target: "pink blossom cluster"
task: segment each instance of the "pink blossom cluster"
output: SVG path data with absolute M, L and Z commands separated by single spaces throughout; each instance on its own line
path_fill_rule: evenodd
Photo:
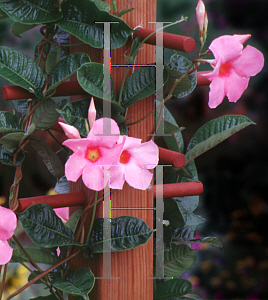
M 121 136 L 119 128 L 117 124 L 113 119 L 107 118 L 101 118 L 94 122 L 91 129 L 86 138 L 81 138 L 79 132 L 75 127 L 65 124 L 59 122 L 63 129 L 66 135 L 69 139 L 62 143 L 74 152 L 69 158 L 65 165 L 65 174 L 68 181 L 76 182 L 81 175 L 84 183 L 88 188 L 97 191 L 103 190 L 109 181 L 110 188 L 115 189 L 122 189 L 125 181 L 134 188 L 144 190 L 148 188 L 151 182 L 153 175 L 148 169 L 153 169 L 158 163 L 158 147 L 152 140 L 142 143 L 141 139 L 125 136 Z M 108 127 L 110 131 L 108 135 L 103 131 Z

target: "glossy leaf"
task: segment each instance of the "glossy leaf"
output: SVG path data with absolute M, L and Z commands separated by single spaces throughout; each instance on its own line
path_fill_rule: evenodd
M 52 69 L 50 73 L 48 88 L 44 95 L 48 95 L 54 89 L 63 82 L 64 82 L 77 72 L 77 70 L 85 63 L 90 62 L 90 58 L 89 57 L 86 53 L 76 53 L 67 56 L 63 59 L 58 62 Z
M 68 0 L 62 4 L 63 19 L 56 24 L 62 29 L 68 32 L 87 44 L 88 44 L 95 48 L 103 48 L 103 33 L 104 27 L 103 22 L 116 22 L 111 24 L 110 31 L 111 45 L 111 49 L 119 48 L 123 46 L 127 41 L 128 37 L 134 32 L 123 20 L 117 17 L 111 15 L 103 10 L 103 3 L 101 9 L 99 5 L 100 3 L 96 5 L 95 1 L 87 0 L 80 0 L 78 1 Z
M 188 246 L 184 244 L 178 245 L 172 243 L 172 246 L 170 251 L 165 251 L 164 254 L 164 271 L 165 277 L 175 277 L 179 276 L 190 268 L 194 263 L 196 259 L 195 251 Z
M 156 70 L 155 65 L 140 67 L 139 69 L 129 76 L 124 85 L 122 93 L 121 105 L 126 108 L 134 104 L 138 100 L 142 99 L 151 95 L 155 93 L 156 87 Z M 163 72 L 164 76 L 163 81 L 166 82 L 167 78 L 167 73 Z
M 188 242 L 195 238 L 196 231 L 196 227 L 198 227 L 194 225 L 192 226 L 185 226 L 181 228 L 175 228 L 173 234 L 173 240 L 175 241 L 184 242 Z
M 0 161 L 1 163 L 9 166 L 13 166 L 13 164 L 14 154 L 13 154 L 5 149 L 4 148 L 1 144 L 0 147 Z M 16 162 L 15 166 L 16 166 L 20 165 L 23 161 L 25 157 L 25 155 L 23 151 L 20 151 L 17 156 L 16 158 Z
M 12 132 L 12 129 L 17 129 L 17 119 L 16 115 L 6 111 L 0 111 L 0 132 L 6 132 L 6 130 L 11 130 Z
M 171 56 L 170 61 L 167 68 L 169 75 L 169 77 L 166 89 L 167 93 L 169 92 L 175 81 L 177 79 L 181 78 L 182 75 L 187 71 L 188 67 L 191 63 L 190 61 L 189 61 L 184 57 L 180 55 L 176 54 L 175 54 Z M 194 72 L 189 75 L 186 75 L 176 86 L 172 93 L 173 96 L 177 98 L 181 98 L 186 96 L 192 92 L 196 86 L 197 83 L 196 70 Z
M 12 24 L 11 31 L 12 34 L 17 37 L 22 38 L 20 34 L 21 34 L 28 31 L 29 30 L 30 30 L 37 26 L 36 24 L 31 25 L 25 24 L 21 24 L 20 22 L 16 22 Z
M 17 111 L 23 115 L 23 114 L 27 114 L 28 110 L 28 105 L 27 103 L 28 99 L 24 99 L 20 100 L 13 100 L 13 103 L 16 110 Z
M 85 98 L 74 102 L 67 103 L 62 109 L 63 110 L 58 110 L 58 111 L 64 119 L 66 123 L 73 126 L 77 128 L 79 132 L 82 136 L 87 136 L 87 132 L 85 126 L 85 121 L 88 117 L 88 111 L 91 99 L 89 98 Z M 102 117 L 102 107 L 99 101 L 95 99 L 94 98 L 94 102 L 96 110 L 96 119 Z
M 122 216 L 110 219 L 110 227 L 107 228 L 107 230 L 111 230 L 111 240 L 104 243 L 103 238 L 104 222 L 104 218 L 99 218 L 95 220 L 93 226 L 88 245 L 87 250 L 91 253 L 100 253 L 110 251 L 114 252 L 119 251 L 128 250 L 139 246 L 146 243 L 150 238 L 153 231 L 147 225 L 143 220 L 135 217 L 127 216 Z
M 180 228 L 184 226 L 185 224 L 184 218 L 183 217 L 177 205 L 175 200 L 171 198 L 165 198 L 164 205 L 164 218 L 165 220 L 169 220 L 170 224 L 173 228 Z
M 35 140 L 30 143 L 33 147 L 43 159 L 43 161 L 47 168 L 51 173 L 53 175 L 58 179 L 59 179 L 64 176 L 65 173 L 63 164 L 56 154 L 49 146 L 45 141 L 41 140 Z
M 50 74 L 54 66 L 60 61 L 61 57 L 61 49 L 62 48 L 58 47 L 57 48 L 53 50 L 48 53 L 45 68 L 45 72 L 48 74 Z
M 27 90 L 32 93 L 38 98 L 43 99 L 42 90 L 46 81 L 46 77 L 42 70 L 31 58 L 20 52 L 11 48 L 2 46 L 0 48 L 0 72 L 1 76 L 15 84 Z
M 244 116 L 238 115 L 228 115 L 212 120 L 208 122 L 199 129 L 194 135 L 190 141 L 187 148 L 186 157 L 186 164 L 203 153 L 214 147 L 235 133 L 248 126 L 255 123 L 248 118 Z
M 57 122 L 59 117 L 59 113 L 57 112 L 58 106 L 53 100 L 48 98 L 49 99 L 44 99 L 34 112 L 32 120 L 32 123 L 34 123 L 36 127 L 36 131 L 41 129 L 46 130 L 44 129 L 48 129 Z
M 0 139 L 0 144 L 9 152 L 14 153 L 19 147 L 20 142 L 24 137 L 24 132 L 15 132 L 7 134 L 1 138 Z
M 88 300 L 88 293 L 90 292 L 94 285 L 95 281 L 94 275 L 93 274 L 89 268 L 80 268 L 73 274 L 68 276 L 68 274 L 64 279 L 62 278 L 57 278 L 53 279 L 52 283 L 54 287 L 58 289 L 71 295 L 78 295 L 83 297 L 83 299 Z
M 69 182 L 67 180 L 65 175 L 61 177 L 56 184 L 55 188 L 54 189 L 55 192 L 59 194 L 61 194 L 68 193 L 69 191 Z
M 110 5 L 102 0 L 90 0 L 95 3 L 99 10 L 103 11 L 107 11 L 105 12 L 110 13 L 111 7 L 110 9 Z
M 192 212 L 197 208 L 199 201 L 199 196 L 186 196 L 184 197 L 176 197 L 172 198 L 176 201 L 177 205 L 179 204 L 184 210 L 184 211 L 188 212 Z
M 54 22 L 62 18 L 62 14 L 56 5 L 58 0 L 0 0 L 0 8 L 15 21 L 25 24 L 40 24 L 45 23 Z
M 49 205 L 42 203 L 38 204 L 35 204 L 29 207 L 23 212 L 17 215 L 22 224 L 24 230 L 29 237 L 36 245 L 41 247 L 48 248 L 60 246 L 73 245 L 81 246 L 81 244 L 75 240 L 72 232 L 69 228 L 65 227 L 60 219 Z
M 73 212 L 65 224 L 66 227 L 72 230 L 73 234 L 74 233 L 77 225 L 79 221 L 81 214 L 83 210 L 83 208 L 80 208 L 78 209 L 74 212 Z
M 223 248 L 223 246 L 222 242 L 220 238 L 216 237 L 208 236 L 210 237 L 206 237 L 199 239 L 192 239 L 191 242 L 196 243 L 206 243 L 213 246 L 220 248 Z
M 162 300 L 173 299 L 177 297 L 183 296 L 187 294 L 193 290 L 192 285 L 189 281 L 184 279 L 178 278 L 173 278 L 175 279 L 168 280 L 158 285 L 154 294 L 153 300 Z
M 43 250 L 44 249 L 36 248 L 24 248 L 24 249 L 28 254 L 36 263 L 40 263 L 45 264 L 52 265 L 56 264 L 60 260 L 57 256 Z M 21 251 L 14 249 L 12 258 L 14 261 L 25 262 L 30 262 L 27 256 Z
M 103 64 L 93 62 L 89 62 L 89 63 L 82 64 L 84 65 L 77 71 L 77 78 L 79 83 L 84 90 L 88 93 L 95 97 L 103 99 L 103 90 L 104 72 L 104 68 Z M 115 102 L 114 91 L 114 84 L 112 78 L 111 79 L 111 100 Z M 104 95 L 108 93 L 108 91 L 105 91 Z M 107 72 L 109 72 L 108 69 Z

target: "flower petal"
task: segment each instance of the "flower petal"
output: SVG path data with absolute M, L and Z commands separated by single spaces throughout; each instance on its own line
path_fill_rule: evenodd
M 233 35 L 233 37 L 234 37 L 242 44 L 244 44 L 251 36 L 250 34 L 240 35 L 235 35 L 237 34 Z
M 0 240 L 0 265 L 3 265 L 9 262 L 12 257 L 13 250 L 10 246 L 6 240 Z
M 228 98 L 230 102 L 236 102 L 241 96 L 246 88 L 247 88 L 249 80 L 249 77 L 241 77 L 238 75 L 233 71 L 232 71 L 228 78 L 226 79 L 225 86 L 225 91 Z
M 73 126 L 60 122 L 57 123 L 62 127 L 62 128 L 66 136 L 70 139 L 80 139 L 80 135 L 78 129 Z
M 233 59 L 242 54 L 243 46 L 239 41 L 239 40 L 232 36 L 224 35 L 226 36 L 223 36 L 219 37 L 212 41 L 211 45 L 209 47 L 217 61 L 220 57 L 222 64 L 232 59 Z
M 83 138 L 79 139 L 69 139 L 65 141 L 62 143 L 63 145 L 68 147 L 69 148 L 73 151 L 75 152 L 80 151 L 85 151 L 87 147 L 92 145 L 94 141 L 89 140 L 86 138 Z
M 151 182 L 153 175 L 151 172 L 146 169 L 141 168 L 138 166 L 131 160 L 125 167 L 125 179 L 129 185 L 137 189 L 139 189 L 144 190 L 148 188 Z
M 208 104 L 210 108 L 215 108 L 220 104 L 221 104 L 224 98 L 225 94 L 225 88 L 224 90 L 225 84 L 225 77 L 214 77 L 210 85 L 209 100 Z
M 260 51 L 255 48 L 251 46 L 246 46 L 246 47 L 243 51 L 241 56 L 231 62 L 230 62 L 233 67 L 234 68 L 236 73 L 241 76 L 254 76 L 261 71 L 264 65 L 264 59 L 263 55 Z
M 57 215 L 58 216 L 64 220 L 67 221 L 69 218 L 69 207 L 62 207 L 60 208 L 55 208 L 54 210 Z
M 4 240 L 8 239 L 12 237 L 17 226 L 17 221 L 16 214 L 11 210 L 2 206 L 0 206 L 0 240 Z
M 84 157 L 83 152 L 79 151 L 71 155 L 65 165 L 65 174 L 68 181 L 71 181 L 76 182 L 78 178 L 82 175 L 83 168 L 88 164 L 90 164 L 89 160 L 88 160 Z
M 122 189 L 125 181 L 124 170 L 125 170 L 125 166 L 123 164 L 119 164 L 115 166 L 112 166 L 110 170 L 111 174 L 110 181 L 110 187 L 113 189 Z
M 112 148 L 99 147 L 100 153 L 101 153 L 101 157 L 97 160 L 95 164 L 98 165 L 100 165 L 104 167 L 107 166 L 109 167 L 117 163 L 119 159 L 119 157 L 122 151 L 124 143 L 122 143 L 120 144 L 116 145 Z
M 133 154 L 131 150 L 132 157 L 137 163 L 140 167 L 148 169 L 152 169 L 158 164 L 159 156 L 159 151 L 157 146 L 151 139 L 150 141 L 142 143 Z
M 88 164 L 83 170 L 82 175 L 82 179 L 85 185 L 86 186 L 90 189 L 97 191 L 103 190 L 108 181 L 104 182 L 104 172 L 103 167 L 99 166 L 95 166 L 94 164 Z

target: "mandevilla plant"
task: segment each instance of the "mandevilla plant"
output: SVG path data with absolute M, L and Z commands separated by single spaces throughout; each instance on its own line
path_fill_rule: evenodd
M 65 299 L 67 294 L 86 300 L 95 283 L 95 278 L 90 268 L 81 268 L 73 272 L 67 263 L 79 253 L 90 259 L 97 253 L 129 250 L 147 243 L 154 231 L 141 219 L 130 216 L 108 217 L 111 230 L 110 240 L 103 240 L 105 218 L 95 218 L 96 205 L 103 199 L 98 199 L 98 193 L 108 185 L 111 189 L 123 189 L 124 184 L 143 191 L 151 187 L 153 175 L 148 169 L 154 169 L 159 163 L 158 137 L 142 144 L 141 139 L 128 136 L 128 127 L 134 125 L 126 118 L 127 109 L 136 102 L 156 92 L 156 70 L 154 65 L 140 67 L 129 76 L 128 72 L 146 39 L 142 41 L 137 37 L 133 40 L 130 55 L 125 57 L 128 66 L 119 91 L 115 96 L 113 80 L 111 76 L 110 96 L 111 118 L 103 117 L 104 98 L 104 65 L 94 61 L 84 52 L 69 54 L 69 35 L 75 36 L 84 44 L 103 49 L 103 22 L 110 22 L 111 49 L 121 48 L 135 31 L 119 17 L 125 13 L 129 13 L 132 9 L 115 12 L 116 3 L 112 1 L 114 14 L 110 12 L 110 5 L 102 0 L 88 0 L 70 1 L 50 0 L 44 1 L 0 0 L 0 19 L 10 18 L 14 21 L 11 32 L 16 36 L 39 25 L 42 38 L 35 48 L 34 59 L 10 47 L 0 46 L 0 75 L 32 94 L 30 99 L 14 99 L 15 110 L 22 115 L 18 121 L 16 115 L 7 111 L 0 111 L 0 162 L 16 169 L 14 182 L 11 187 L 8 207 L 0 207 L 0 262 L 2 273 L 0 300 L 4 290 L 8 263 L 17 262 L 30 271 L 29 282 L 5 299 L 10 299 L 34 283 L 43 283 L 49 290 L 51 295 L 34 299 Z M 196 9 L 199 31 L 199 47 L 195 58 L 191 62 L 177 52 L 172 56 L 163 73 L 164 90 L 162 103 L 156 103 L 156 128 L 164 120 L 165 143 L 167 149 L 184 154 L 186 162 L 182 168 L 167 167 L 164 183 L 177 183 L 198 182 L 198 177 L 194 159 L 242 129 L 255 123 L 245 116 L 228 115 L 209 121 L 194 134 L 185 151 L 180 127 L 165 106 L 163 115 L 163 104 L 172 97 L 179 98 L 185 97 L 195 89 L 197 82 L 197 69 L 201 63 L 209 63 L 213 70 L 203 74 L 210 82 L 209 107 L 216 108 L 223 100 L 226 94 L 230 102 L 236 102 L 247 87 L 250 76 L 254 76 L 263 69 L 264 61 L 262 53 L 251 46 L 242 47 L 249 38 L 249 34 L 217 37 L 206 52 L 202 52 L 207 37 L 208 19 L 204 3 L 199 0 Z M 153 299 L 201 299 L 191 294 L 192 286 L 190 282 L 179 277 L 195 263 L 195 251 L 190 243 L 205 243 L 222 248 L 221 240 L 213 236 L 195 240 L 196 228 L 206 219 L 193 213 L 199 202 L 199 195 L 182 197 L 164 198 L 164 277 L 156 281 Z M 25 155 L 25 147 L 29 144 L 42 157 L 47 168 L 57 179 L 55 191 L 59 193 L 68 193 L 68 181 L 76 182 L 80 176 L 87 188 L 95 191 L 95 202 L 89 230 L 85 233 L 84 226 L 89 208 L 84 206 L 68 217 L 68 208 L 54 208 L 44 203 L 34 204 L 19 212 L 18 194 L 22 175 L 21 168 Z M 60 117 L 65 121 L 58 122 L 68 138 L 62 144 L 58 141 L 62 151 L 72 152 L 64 166 L 56 154 L 45 141 L 35 138 L 38 130 L 45 130 L 55 139 L 50 129 Z M 57 88 L 75 74 L 81 88 L 93 97 L 72 102 L 60 101 L 54 97 Z M 25 232 L 34 244 L 35 248 L 26 248 L 14 234 L 18 219 Z M 46 270 L 40 269 L 39 263 L 50 265 Z M 187 20 L 182 17 L 176 24 Z M 214 58 L 206 58 L 213 53 Z

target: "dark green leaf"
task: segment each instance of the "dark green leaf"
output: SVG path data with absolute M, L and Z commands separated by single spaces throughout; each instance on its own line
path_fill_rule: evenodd
M 196 167 L 195 162 L 196 161 L 192 160 L 182 168 L 185 173 L 186 174 L 177 174 L 180 175 L 178 182 L 185 182 L 194 181 L 198 181 L 198 176 Z M 190 175 L 190 179 L 189 177 Z
M 176 202 L 178 204 L 184 209 L 184 211 L 188 212 L 192 212 L 197 208 L 199 201 L 199 196 L 187 196 L 183 197 L 177 197 L 173 198 Z
M 107 11 L 105 12 L 109 13 L 111 9 L 109 4 L 105 2 L 102 0 L 90 0 L 95 3 L 99 10 L 103 11 Z
M 118 17 L 120 17 L 125 14 L 134 10 L 134 8 L 128 8 L 130 9 L 125 9 L 121 10 L 118 14 Z
M 6 150 L 4 148 L 1 144 L 0 146 L 0 161 L 1 163 L 9 166 L 13 166 L 13 163 L 14 155 Z M 23 161 L 25 157 L 24 152 L 22 151 L 20 151 L 17 156 L 16 161 L 16 166 L 20 165 Z
M 138 35 L 133 41 L 129 56 L 124 55 L 124 56 L 128 65 L 129 63 L 130 65 L 134 64 L 134 61 L 139 49 L 140 45 L 140 38 Z
M 0 128 L 0 132 L 5 132 L 1 130 L 2 129 L 17 129 L 17 119 L 16 115 L 13 114 L 9 112 L 5 111 L 0 111 Z
M 79 221 L 81 214 L 83 210 L 83 208 L 80 208 L 78 209 L 74 212 L 72 214 L 67 221 L 65 225 L 65 227 L 66 227 L 72 230 L 73 234 L 74 233 L 77 225 Z
M 174 244 L 173 243 L 170 251 L 165 251 L 164 254 L 164 271 L 165 277 L 175 277 L 179 276 L 190 268 L 194 263 L 196 259 L 195 251 L 188 246 L 184 244 L 178 245 Z
M 56 184 L 55 188 L 54 189 L 55 192 L 59 194 L 61 194 L 68 193 L 69 191 L 69 182 L 67 180 L 65 174 L 64 176 L 60 178 Z
M 184 295 L 187 294 L 193 290 L 192 285 L 189 281 L 184 279 L 179 278 L 176 278 L 169 280 L 162 283 L 157 286 L 156 291 L 153 298 L 155 300 L 161 300 L 174 299 L 175 297 L 179 297 Z
M 170 224 L 173 228 L 179 228 L 184 226 L 185 224 L 184 218 L 182 216 L 180 210 L 179 210 L 175 200 L 171 198 L 165 198 L 164 205 L 164 218 L 165 220 L 169 220 Z
M 75 240 L 72 231 L 68 228 L 64 226 L 61 220 L 55 213 L 51 207 L 46 204 L 43 203 L 39 204 L 35 204 L 31 206 L 21 213 L 18 216 L 26 233 L 32 241 L 32 242 L 41 247 L 48 248 L 60 246 L 73 245 L 81 246 L 81 244 Z
M 20 35 L 20 34 L 32 29 L 33 28 L 37 26 L 38 25 L 32 24 L 34 25 L 21 24 L 20 22 L 16 22 L 12 24 L 11 31 L 12 34 L 17 37 L 22 38 Z
M 42 70 L 32 59 L 20 52 L 11 48 L 2 46 L 0 48 L 0 74 L 5 78 L 15 84 L 27 90 L 32 93 L 38 98 L 43 99 L 42 89 L 44 86 L 46 79 L 46 77 Z
M 35 298 L 31 298 L 28 300 L 58 300 L 58 298 L 52 294 L 45 296 L 39 296 Z
M 228 115 L 212 120 L 208 122 L 199 129 L 194 135 L 190 141 L 187 148 L 186 157 L 186 164 L 203 153 L 214 147 L 235 133 L 244 128 L 250 125 L 255 123 L 248 118 L 244 116 L 238 115 Z
M 184 57 L 180 55 L 176 54 L 175 54 L 171 56 L 169 64 L 167 68 L 169 75 L 169 77 L 166 89 L 166 90 L 168 94 L 176 79 L 182 78 L 180 77 L 187 71 L 188 67 L 191 63 L 190 61 L 189 61 Z M 186 75 L 176 86 L 172 93 L 173 96 L 177 98 L 181 98 L 186 96 L 193 91 L 196 86 L 197 83 L 196 70 L 194 72 L 189 75 Z M 191 69 L 195 68 L 193 66 Z
M 213 237 L 209 236 L 210 237 L 207 237 L 199 239 L 192 239 L 191 242 L 196 243 L 206 243 L 213 246 L 220 248 L 223 248 L 223 245 L 221 239 L 217 237 Z
M 188 294 L 188 296 L 186 297 L 180 297 L 176 299 L 173 300 L 202 300 L 199 296 L 192 294 Z
M 77 295 L 82 296 L 85 300 L 89 299 L 88 297 L 88 293 L 90 292 L 94 285 L 95 281 L 94 275 L 93 274 L 89 268 L 80 268 L 72 275 L 70 276 L 66 276 L 63 280 L 63 278 L 58 278 L 52 281 L 53 286 L 58 289 L 71 295 Z
M 175 241 L 184 242 L 188 242 L 193 239 L 194 239 L 196 232 L 196 227 L 198 226 L 187 226 L 180 228 L 176 228 L 173 233 L 173 240 Z
M 48 145 L 45 141 L 39 140 L 35 140 L 30 143 L 33 147 L 43 159 L 43 161 L 46 166 L 51 173 L 53 175 L 58 179 L 60 179 L 63 175 L 64 177 L 64 166 L 63 164 L 56 154 Z
M 97 7 L 94 1 L 86 0 L 72 1 L 74 0 L 68 0 L 62 4 L 63 20 L 60 20 L 57 24 L 60 28 L 66 31 L 75 36 L 87 44 L 88 44 L 95 48 L 103 48 L 103 33 L 104 27 L 103 23 L 96 23 L 99 22 L 116 22 L 111 24 L 110 31 L 111 45 L 111 49 L 119 48 L 123 46 L 126 42 L 128 38 L 134 31 L 121 19 L 111 15 L 105 11 Z
M 103 64 L 93 62 L 89 62 L 89 63 L 82 64 L 84 65 L 77 71 L 77 75 L 78 81 L 82 88 L 88 93 L 95 97 L 103 99 L 103 90 L 104 72 L 104 68 Z M 112 78 L 111 79 L 111 100 L 115 102 L 114 91 L 114 84 Z M 107 94 L 108 91 L 105 91 L 104 95 Z M 109 72 L 109 70 L 106 71 Z
M 13 100 L 13 103 L 16 110 L 22 114 L 27 114 L 28 110 L 28 105 L 27 103 L 28 99 L 24 99 L 20 100 Z
M 8 1 L 4 0 L 0 0 L 0 8 L 7 14 L 15 21 L 25 24 L 40 24 L 45 23 L 54 22 L 62 18 L 62 14 L 56 5 L 58 0 L 10 0 Z
M 34 112 L 32 120 L 32 123 L 34 123 L 37 131 L 41 129 L 45 130 L 48 129 L 57 122 L 59 117 L 59 113 L 57 112 L 58 106 L 53 100 L 48 98 L 49 99 L 44 99 Z
M 91 62 L 89 56 L 85 53 L 76 53 L 67 56 L 63 59 L 58 62 L 51 70 L 49 80 L 48 88 L 46 92 L 45 91 L 45 95 L 49 95 L 53 90 L 54 89 L 63 82 L 70 78 L 71 76 L 75 74 L 78 69 L 85 63 Z
M 8 15 L 0 9 L 0 20 L 2 20 L 8 18 Z
M 173 236 L 172 227 L 170 226 L 164 226 L 164 250 L 170 250 L 171 248 L 171 244 Z
M 57 48 L 53 50 L 48 53 L 45 68 L 45 72 L 48 74 L 50 74 L 52 69 L 53 69 L 56 64 L 60 61 L 61 55 L 61 49 L 62 48 L 58 47 Z
M 15 132 L 7 134 L 1 138 L 0 139 L 0 144 L 2 144 L 5 149 L 9 152 L 13 153 L 19 148 L 20 142 L 24 137 L 25 136 L 23 132 Z
M 111 239 L 104 242 L 103 237 L 104 218 L 99 218 L 95 220 L 93 226 L 88 245 L 87 249 L 91 253 L 100 253 L 110 251 L 119 251 L 128 250 L 139 246 L 146 243 L 150 238 L 153 231 L 147 225 L 143 220 L 135 217 L 127 216 L 121 216 L 119 217 L 110 219 L 110 226 L 106 229 L 108 235 L 108 230 L 112 231 L 111 232 Z M 103 246 L 108 247 L 103 249 Z

